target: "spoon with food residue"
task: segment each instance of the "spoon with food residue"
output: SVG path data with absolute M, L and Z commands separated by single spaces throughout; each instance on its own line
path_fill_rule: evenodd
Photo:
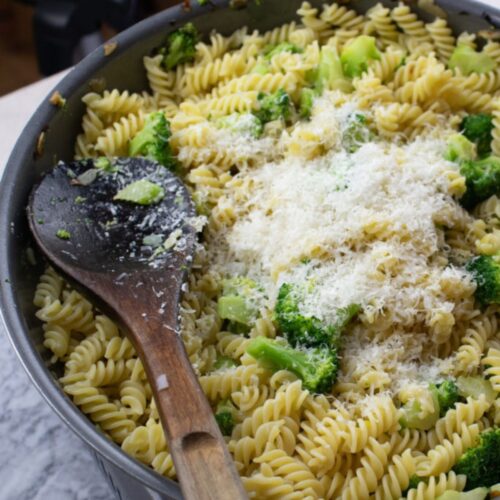
M 193 257 L 200 220 L 196 215 L 189 192 L 180 180 L 166 168 L 145 158 L 124 158 L 111 161 L 105 158 L 68 163 L 60 163 L 33 189 L 28 206 L 28 217 L 31 230 L 39 246 L 54 265 L 87 289 L 110 309 L 125 328 L 138 351 L 148 374 L 184 496 L 189 500 L 202 499 L 232 500 L 247 498 L 231 457 L 206 399 L 198 383 L 179 335 L 179 302 L 182 289 Z

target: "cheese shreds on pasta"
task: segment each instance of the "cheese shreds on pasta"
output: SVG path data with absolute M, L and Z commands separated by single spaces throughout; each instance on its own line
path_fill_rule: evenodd
M 447 341 L 455 323 L 454 312 L 459 300 L 445 291 L 451 282 L 461 291 L 460 300 L 471 296 L 475 287 L 467 271 L 439 258 L 446 246 L 442 227 L 452 227 L 470 218 L 450 192 L 451 178 L 458 174 L 458 166 L 444 159 L 445 140 L 433 138 L 420 138 L 406 144 L 391 144 L 381 141 L 364 143 L 355 153 L 347 153 L 339 142 L 324 156 L 311 160 L 289 155 L 278 161 L 245 170 L 237 176 L 219 204 L 232 207 L 238 216 L 235 222 L 215 237 L 209 248 L 215 269 L 224 276 L 248 275 L 264 286 L 272 309 L 279 286 L 283 283 L 310 284 L 301 312 L 329 323 L 335 323 L 338 308 L 359 303 L 363 311 L 364 337 L 374 337 L 390 324 L 391 334 L 405 347 L 398 357 L 397 362 L 432 361 L 436 346 Z M 341 131 L 347 116 L 358 111 L 352 102 L 336 108 L 328 96 L 315 103 L 322 111 L 311 119 L 311 129 L 326 119 L 333 130 Z M 436 332 L 433 325 L 439 315 L 445 315 L 452 320 L 446 332 Z M 395 348 L 389 344 L 376 357 L 380 360 L 393 356 Z M 393 380 L 401 380 L 404 370 L 401 366 L 397 369 L 388 369 Z M 444 373 L 434 373 L 434 379 L 442 378 Z M 411 346 L 414 340 L 418 347 L 416 352 Z

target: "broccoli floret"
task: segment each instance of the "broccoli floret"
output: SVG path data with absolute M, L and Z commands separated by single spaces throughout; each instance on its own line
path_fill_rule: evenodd
M 260 121 L 263 124 L 280 119 L 286 121 L 290 119 L 292 112 L 292 103 L 290 97 L 282 88 L 271 94 L 259 93 L 258 98 L 259 108 L 253 113 Z
M 494 428 L 480 434 L 480 443 L 475 447 L 471 448 L 460 457 L 453 470 L 459 474 L 464 474 L 467 476 L 466 489 L 468 490 L 482 486 L 489 487 L 496 484 L 500 481 L 500 428 Z
M 217 309 L 219 317 L 237 323 L 249 326 L 256 319 L 261 302 L 264 298 L 263 292 L 256 282 L 246 277 L 235 277 L 223 281 L 223 294 L 218 300 Z
M 484 305 L 491 304 L 500 304 L 500 263 L 494 257 L 488 256 L 477 256 L 470 260 L 466 266 L 466 270 L 472 274 L 477 286 L 475 294 L 476 298 Z
M 230 436 L 234 427 L 235 423 L 235 417 L 236 409 L 228 399 L 223 401 L 219 402 L 216 409 L 215 418 L 218 424 L 222 434 L 225 436 Z
M 334 346 L 338 346 L 339 339 L 342 332 L 347 325 L 360 309 L 358 305 L 351 305 L 345 308 L 339 308 L 337 311 L 337 321 L 332 325 L 326 325 L 316 317 L 308 317 L 300 313 L 299 305 L 302 299 L 303 293 L 300 287 L 285 283 L 279 289 L 275 310 L 275 316 L 281 330 L 285 335 L 292 346 L 301 345 L 310 347 L 323 345 Z
M 424 479 L 416 475 L 414 475 L 410 477 L 408 488 L 409 489 L 417 488 L 419 483 Z
M 253 114 L 249 113 L 244 114 L 236 113 L 218 119 L 215 123 L 217 127 L 226 129 L 244 135 L 249 135 L 256 138 L 261 137 L 263 130 L 263 125 L 260 119 Z
M 283 52 L 289 52 L 293 54 L 302 52 L 302 49 L 292 43 L 288 42 L 283 42 L 276 45 L 269 45 L 263 49 L 263 53 L 265 60 L 269 61 L 276 55 Z
M 491 156 L 481 160 L 462 162 L 460 169 L 460 173 L 465 177 L 466 183 L 466 191 L 460 201 L 464 207 L 470 209 L 480 202 L 485 200 L 491 196 L 500 193 L 500 157 Z
M 419 483 L 425 481 L 426 479 L 422 477 L 416 475 L 412 475 L 409 482 L 408 489 L 413 489 L 418 487 Z
M 466 161 L 470 161 L 475 159 L 476 153 L 476 149 L 474 143 L 468 140 L 464 135 L 460 134 L 452 134 L 448 139 L 447 144 L 447 148 L 444 156 L 446 160 L 459 163 Z
M 437 385 L 431 384 L 430 388 L 435 394 L 437 398 L 439 405 L 439 412 L 440 416 L 444 416 L 449 409 L 454 407 L 460 398 L 459 391 L 457 384 L 451 380 L 447 380 Z
M 169 34 L 164 45 L 159 51 L 163 56 L 162 63 L 165 69 L 170 70 L 176 67 L 177 65 L 193 61 L 196 51 L 196 45 L 199 39 L 199 34 L 193 23 L 188 23 L 181 28 Z
M 310 88 L 303 88 L 300 95 L 299 112 L 300 117 L 305 118 L 309 118 L 311 114 L 314 101 L 315 96 L 316 98 L 316 93 L 314 89 Z
M 362 144 L 368 142 L 373 138 L 373 134 L 367 126 L 366 121 L 366 116 L 360 113 L 354 113 L 350 115 L 345 128 L 342 134 L 342 144 L 348 152 L 353 153 L 359 149 Z
M 169 139 L 171 135 L 170 125 L 163 112 L 156 112 L 149 114 L 146 118 L 144 128 L 131 140 L 129 147 L 129 156 L 135 156 L 142 155 L 159 163 L 172 170 L 176 168 L 177 164 L 170 147 Z
M 376 47 L 375 38 L 369 36 L 363 35 L 355 38 L 344 47 L 341 54 L 341 60 L 344 74 L 349 77 L 357 77 L 367 70 L 369 60 L 376 60 L 380 59 L 380 54 Z
M 275 340 L 264 337 L 256 337 L 248 344 L 246 352 L 256 359 L 263 366 L 274 371 L 287 370 L 293 373 L 302 380 L 304 387 L 313 392 L 326 392 L 330 390 L 336 378 L 338 367 L 338 359 L 336 350 L 328 347 L 312 348 L 293 348 L 288 345 Z
M 311 73 L 310 80 L 318 94 L 321 95 L 324 90 L 340 90 L 347 92 L 351 90 L 351 84 L 344 74 L 341 61 L 335 49 L 331 47 L 323 47 L 321 50 L 319 65 L 315 71 Z
M 492 132 L 494 127 L 493 122 L 493 117 L 490 115 L 481 113 L 476 115 L 469 115 L 464 117 L 461 124 L 461 129 L 463 132 L 464 136 L 472 142 L 476 144 L 477 148 L 477 152 L 480 157 L 483 157 L 491 152 Z
M 435 500 L 484 500 L 488 495 L 488 488 L 477 488 L 467 492 L 459 492 L 451 490 L 446 491 Z
M 409 490 L 418 488 L 419 483 L 424 482 L 428 483 L 428 478 L 420 477 L 415 474 L 411 476 L 410 477 L 408 487 L 402 493 L 402 497 L 405 498 L 407 497 Z
M 496 65 L 495 61 L 485 53 L 481 52 L 477 52 L 471 47 L 460 43 L 455 49 L 450 58 L 448 64 L 449 68 L 453 69 L 458 68 L 462 74 L 467 76 L 473 72 L 480 73 L 485 73 L 494 69 Z

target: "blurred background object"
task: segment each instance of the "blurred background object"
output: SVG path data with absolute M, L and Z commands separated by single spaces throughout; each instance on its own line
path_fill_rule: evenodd
M 76 63 L 104 41 L 138 21 L 178 2 L 174 0 L 0 0 L 0 96 L 62 70 Z

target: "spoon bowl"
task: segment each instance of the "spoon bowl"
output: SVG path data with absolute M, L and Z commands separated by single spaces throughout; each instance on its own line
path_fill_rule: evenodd
M 96 272 L 129 272 L 167 266 L 181 257 L 189 261 L 193 254 L 196 235 L 192 223 L 196 214 L 188 189 L 178 178 L 164 167 L 144 158 L 121 158 L 105 164 L 107 170 L 96 168 L 91 160 L 69 163 L 61 163 L 51 172 L 45 176 L 40 184 L 33 190 L 28 209 L 31 230 L 42 247 L 58 258 L 58 263 Z M 127 185 L 144 178 L 164 188 L 165 196 L 156 203 L 148 205 L 113 200 L 114 196 Z M 174 231 L 180 232 L 174 251 L 157 251 Z

